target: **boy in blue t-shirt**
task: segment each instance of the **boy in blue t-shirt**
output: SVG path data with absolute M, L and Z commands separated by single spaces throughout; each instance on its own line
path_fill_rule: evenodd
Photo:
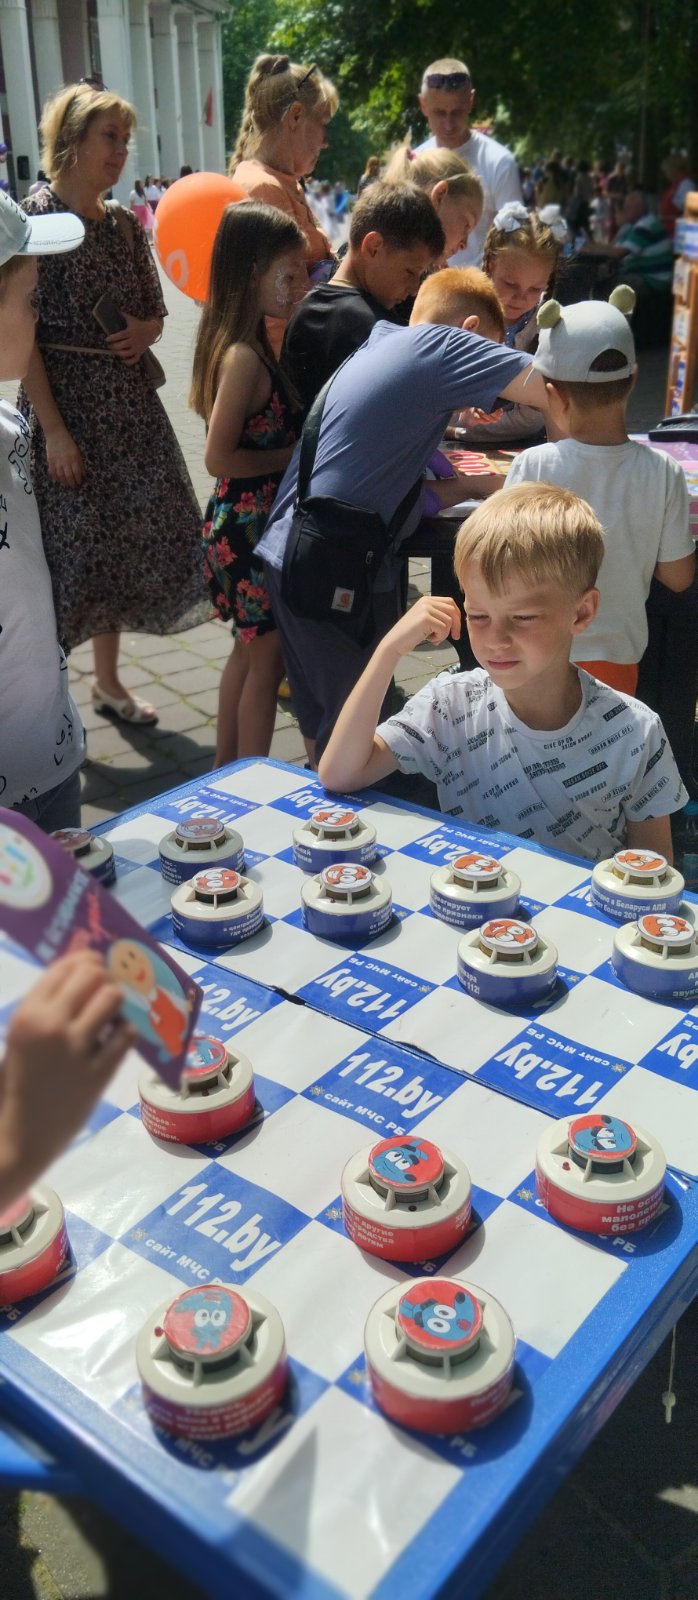
M 366 342 L 332 379 L 324 407 L 309 494 L 329 497 L 378 514 L 387 526 L 421 475 L 440 442 L 453 411 L 475 405 L 491 411 L 499 397 L 545 406 L 543 378 L 530 373 L 530 357 L 499 345 L 502 334 L 501 308 L 487 279 L 476 289 L 468 270 L 448 269 L 430 276 L 419 291 L 408 328 L 378 322 Z M 374 633 L 367 645 L 361 647 L 334 626 L 332 616 L 316 622 L 293 615 L 283 599 L 281 581 L 284 551 L 291 527 L 297 483 L 299 452 L 298 446 L 282 481 L 257 552 L 265 561 L 265 578 L 281 640 L 294 705 L 311 762 L 324 747 L 340 710 L 380 638 L 392 626 L 401 609 L 399 547 L 420 522 L 421 502 L 418 498 L 395 537 L 393 550 L 383 563 L 374 588 Z M 458 475 L 429 485 L 443 506 L 456 504 L 473 491 L 473 480 Z M 473 492 L 484 492 L 481 478 Z

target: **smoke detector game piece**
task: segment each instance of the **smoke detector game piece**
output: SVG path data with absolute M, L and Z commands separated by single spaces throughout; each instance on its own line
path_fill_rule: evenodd
M 264 921 L 262 890 L 252 880 L 231 869 L 212 868 L 200 872 L 174 890 L 171 899 L 173 928 L 183 940 L 202 945 L 223 946 L 236 944 L 258 932 Z
M 661 1209 L 664 1190 L 666 1160 L 661 1145 L 644 1130 L 617 1117 L 596 1111 L 548 1126 L 539 1139 L 536 1157 L 536 1178 L 539 1198 L 549 1214 L 572 1228 L 600 1235 L 624 1234 L 638 1231 L 653 1221 Z
M 430 907 L 435 916 L 446 923 L 459 928 L 471 928 L 497 916 L 512 917 L 516 911 L 521 890 L 521 881 L 515 873 L 509 870 L 497 859 L 471 852 L 457 857 L 451 864 L 437 868 L 430 878 Z
M 171 1434 L 197 1439 L 217 1439 L 235 1436 L 261 1424 L 282 1398 L 287 1385 L 288 1369 L 283 1326 L 278 1312 L 261 1294 L 245 1289 L 245 1296 L 229 1284 L 211 1283 L 187 1289 L 173 1301 L 164 1303 L 148 1318 L 137 1341 L 136 1356 L 146 1409 L 156 1426 Z
M 390 1137 L 354 1155 L 345 1166 L 342 1176 L 343 1219 L 348 1236 L 361 1248 L 382 1258 L 397 1261 L 425 1261 L 449 1252 L 459 1244 L 467 1232 L 471 1215 L 471 1181 L 466 1167 L 455 1155 L 416 1135 Z
M 376 829 L 352 809 L 346 806 L 327 802 L 316 810 L 293 830 L 293 850 L 296 864 L 305 871 L 316 873 L 333 862 L 350 861 L 370 865 L 376 858 Z
M 698 939 L 695 926 L 682 916 L 668 913 L 649 913 L 619 929 L 613 941 L 612 963 L 616 976 L 630 989 L 650 998 L 694 1002 L 698 997 Z
M 178 1090 L 165 1083 L 154 1070 L 147 1068 L 140 1074 L 139 1089 L 142 1122 L 149 1134 L 165 1140 L 193 1144 L 210 1142 L 227 1137 L 248 1123 L 255 1111 L 255 1092 L 252 1065 L 245 1055 L 235 1052 L 213 1036 L 195 1031 L 190 1041 Z
M 392 920 L 392 892 L 385 880 L 378 880 L 367 866 L 349 861 L 338 861 L 326 866 L 321 873 L 304 881 L 301 890 L 303 917 L 309 931 L 321 937 L 337 941 L 366 941 L 382 933 Z
M 502 1006 L 544 998 L 552 992 L 557 978 L 557 951 L 551 942 L 545 940 L 531 924 L 508 918 L 495 918 L 464 936 L 458 944 L 457 975 L 463 988 L 478 999 Z
M 195 816 L 179 822 L 174 830 L 165 836 L 159 846 L 160 870 L 164 881 L 177 885 L 187 881 L 204 868 L 217 867 L 243 873 L 245 866 L 243 838 L 236 832 L 209 816 Z
M 68 852 L 82 869 L 86 871 L 105 887 L 109 886 L 115 881 L 116 873 L 114 850 L 110 842 L 106 839 L 79 828 L 56 829 L 50 836 Z
M 591 897 L 593 904 L 615 920 L 627 922 L 646 913 L 675 912 L 679 910 L 686 883 L 681 874 L 669 865 L 665 857 L 658 852 L 627 848 L 617 852 L 613 857 L 597 863 L 592 872 Z
M 416 1278 L 407 1289 L 403 1283 L 392 1287 L 373 1306 L 364 1329 L 366 1361 L 375 1403 L 393 1421 L 425 1432 L 451 1434 L 476 1428 L 490 1421 L 503 1407 L 512 1388 L 515 1340 L 512 1324 L 499 1302 L 482 1289 L 452 1278 Z
M 0 1214 L 0 1304 L 11 1304 L 37 1294 L 51 1284 L 68 1260 L 69 1245 L 63 1206 L 57 1194 L 47 1186 L 37 1185 Z

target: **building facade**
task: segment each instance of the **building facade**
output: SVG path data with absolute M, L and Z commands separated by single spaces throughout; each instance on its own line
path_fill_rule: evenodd
M 138 121 L 124 172 L 115 194 L 125 200 L 136 178 L 150 174 L 175 179 L 184 163 L 196 170 L 225 171 L 221 36 L 221 25 L 228 7 L 219 0 L 0 0 L 0 109 L 2 116 L 2 138 L 7 147 L 6 174 L 13 192 L 21 199 L 34 179 L 39 165 L 38 122 L 42 104 L 61 84 L 99 75 L 108 87 L 135 105 Z

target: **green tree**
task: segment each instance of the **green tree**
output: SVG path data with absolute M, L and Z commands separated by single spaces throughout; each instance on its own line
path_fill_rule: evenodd
M 298 8 L 279 4 L 276 39 L 302 59 L 316 59 L 336 80 L 353 125 L 368 132 L 376 149 L 410 132 L 416 140 L 424 132 L 415 97 L 424 67 L 430 60 L 448 52 L 469 62 L 477 89 L 475 119 L 486 119 L 495 130 L 527 155 L 556 146 L 580 156 L 613 155 L 617 140 L 644 154 L 645 180 L 656 182 L 660 155 L 672 147 L 687 145 L 694 161 L 698 158 L 698 0 L 566 0 L 500 0 L 499 6 L 457 9 L 447 0 L 349 0 L 302 0 Z
M 236 0 L 235 6 L 222 29 L 223 86 L 226 141 L 228 149 L 233 146 L 242 115 L 246 82 L 255 57 L 265 51 L 271 40 L 279 15 L 277 0 Z

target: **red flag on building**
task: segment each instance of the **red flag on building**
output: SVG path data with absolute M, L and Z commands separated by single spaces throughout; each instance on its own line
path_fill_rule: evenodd
M 204 104 L 203 113 L 203 120 L 206 126 L 212 127 L 213 123 L 213 95 L 212 90 L 209 90 Z

